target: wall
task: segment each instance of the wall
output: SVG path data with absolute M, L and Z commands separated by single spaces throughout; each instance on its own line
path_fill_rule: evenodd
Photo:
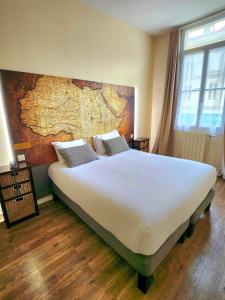
M 10 144 L 10 140 L 9 140 L 7 124 L 6 119 L 4 104 L 2 100 L 2 94 L 1 77 L 0 79 L 0 166 L 2 165 L 6 165 L 8 162 L 13 160 L 13 157 Z
M 153 147 L 157 133 L 158 128 L 159 124 L 162 107 L 164 93 L 164 89 L 166 76 L 167 61 L 170 33 L 166 33 L 157 37 L 154 39 L 153 72 L 152 98 L 152 104 L 151 127 L 151 147 Z
M 101 13 L 75 0 L 58 1 L 54 0 L 10 0 L 12 1 L 2 0 L 0 6 L 0 38 L 1 42 L 0 53 L 0 69 L 5 69 L 60 76 L 132 86 L 136 87 L 135 128 L 135 135 L 150 135 L 151 91 L 151 80 L 153 56 L 153 39 L 145 33 Z M 2 148 L 0 156 L 5 155 L 6 147 Z M 4 137 L 0 144 L 4 146 Z

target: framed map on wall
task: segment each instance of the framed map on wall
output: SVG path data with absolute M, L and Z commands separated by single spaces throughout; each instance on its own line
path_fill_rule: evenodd
M 1 75 L 11 137 L 13 144 L 23 144 L 31 145 L 26 149 L 20 151 L 26 155 L 26 160 L 29 164 L 36 165 L 47 164 L 57 160 L 55 152 L 51 144 L 54 141 L 65 141 L 83 138 L 92 143 L 92 135 L 104 133 L 116 129 L 128 139 L 134 130 L 134 87 L 129 87 L 67 78 L 11 71 L 2 70 Z

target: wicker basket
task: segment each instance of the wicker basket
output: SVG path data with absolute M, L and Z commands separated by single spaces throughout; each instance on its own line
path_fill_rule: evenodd
M 16 187 L 16 185 L 2 189 L 2 193 L 3 197 L 5 200 L 16 197 L 18 195 L 18 191 L 19 191 L 21 195 L 27 193 L 32 192 L 32 189 L 31 182 L 27 182 L 25 183 L 19 183 Z M 17 191 L 17 187 L 18 185 L 19 189 Z
M 17 199 L 10 200 L 5 202 L 5 205 L 7 213 L 9 220 L 9 222 L 13 222 L 20 219 L 33 214 L 36 212 L 35 207 L 34 199 L 33 198 L 33 194 L 31 193 L 32 194 L 28 194 L 21 197 L 17 200 Z
M 0 177 L 0 183 L 1 187 L 3 187 L 11 185 L 17 182 L 25 181 L 30 179 L 29 169 L 22 169 L 17 171 L 17 175 L 15 175 L 15 176 L 11 173 L 2 174 Z

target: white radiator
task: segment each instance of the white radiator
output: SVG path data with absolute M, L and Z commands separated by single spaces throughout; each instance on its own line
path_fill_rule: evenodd
M 221 174 L 222 168 L 223 154 L 224 156 L 223 150 L 224 152 L 224 136 L 222 135 L 217 135 L 215 136 L 211 136 L 209 139 L 209 143 L 207 143 L 206 150 L 205 154 L 204 159 L 205 162 L 212 165 L 213 166 L 217 169 L 218 174 Z
M 206 148 L 207 140 L 208 142 L 209 136 L 206 134 L 189 132 L 185 132 L 187 133 L 184 133 L 183 132 L 181 157 L 187 159 L 203 162 Z

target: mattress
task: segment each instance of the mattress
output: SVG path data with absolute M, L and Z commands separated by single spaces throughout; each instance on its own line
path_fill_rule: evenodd
M 170 235 L 174 233 L 179 226 L 188 220 L 204 199 L 216 181 L 216 169 L 206 164 L 192 161 L 157 155 L 134 150 L 130 150 L 104 159 L 97 160 L 90 163 L 73 168 L 68 168 L 63 164 L 59 162 L 53 163 L 49 168 L 49 175 L 51 179 L 59 188 L 63 193 L 77 204 L 97 222 L 107 230 L 111 232 L 116 238 L 130 250 L 135 253 L 139 253 L 145 255 L 152 255 L 160 248 Z
M 61 200 L 83 220 L 90 227 L 112 248 L 121 256 L 141 274 L 145 276 L 150 276 L 154 271 L 163 259 L 169 252 L 173 247 L 181 236 L 187 229 L 189 225 L 189 220 L 183 223 L 166 241 L 153 255 L 146 255 L 134 253 L 131 251 L 124 245 L 111 233 L 105 229 L 85 212 L 84 210 L 73 201 L 65 195 L 55 184 L 51 182 L 52 190 L 57 197 Z

